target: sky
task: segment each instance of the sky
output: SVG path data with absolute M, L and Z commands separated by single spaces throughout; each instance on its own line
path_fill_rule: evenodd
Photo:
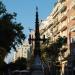
M 24 27 L 24 30 L 23 31 L 27 37 L 29 34 L 29 28 L 34 29 L 35 23 L 35 16 L 36 6 L 38 6 L 39 18 L 39 20 L 43 20 L 46 19 L 46 18 L 50 13 L 51 12 L 53 7 L 56 0 L 2 0 L 6 7 L 8 11 L 8 12 L 12 12 L 10 13 L 15 12 L 17 13 L 17 17 L 16 18 L 17 22 L 21 22 Z
M 29 28 L 33 29 L 34 31 L 35 23 L 35 18 L 36 6 L 38 6 L 39 18 L 39 20 L 45 20 L 49 14 L 50 14 L 54 6 L 54 3 L 58 0 L 1 0 L 4 4 L 5 5 L 8 12 L 11 13 L 16 12 L 17 14 L 16 21 L 20 23 L 22 23 L 22 24 L 24 28 L 24 30 L 23 31 L 26 36 L 30 35 L 29 34 Z

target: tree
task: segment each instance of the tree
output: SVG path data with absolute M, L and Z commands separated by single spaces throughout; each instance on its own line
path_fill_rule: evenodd
M 56 70 L 59 70 L 59 75 L 60 73 L 60 66 L 56 66 L 61 64 L 58 62 L 57 63 L 58 59 L 58 58 L 60 55 L 61 50 L 62 46 L 66 44 L 67 43 L 67 39 L 64 35 L 64 37 L 60 37 L 60 35 L 57 40 L 52 42 L 50 45 L 46 46 L 47 45 L 43 46 L 43 48 L 41 50 L 41 54 L 42 54 L 43 58 L 43 62 L 44 60 L 48 65 L 50 62 L 50 69 L 52 73 L 51 74 L 55 75 L 56 74 Z M 46 55 L 46 57 L 43 56 L 45 53 Z
M 7 63 L 5 70 L 7 71 L 9 68 L 11 71 L 16 70 L 25 70 L 27 67 L 27 60 L 26 59 L 22 57 L 23 58 L 18 58 L 14 63 L 12 62 L 11 61 L 8 65 Z
M 8 51 L 7 52 L 11 50 L 12 46 L 15 50 L 15 46 L 18 44 L 22 43 L 22 39 L 23 41 L 25 37 L 22 31 L 23 29 L 23 28 L 20 23 L 14 22 L 13 23 L 13 19 L 16 17 L 15 12 L 13 15 L 11 14 L 6 13 L 6 14 L 1 17 L 0 22 L 0 29 L 1 27 L 0 36 L 1 34 L 0 41 L 0 47 L 4 48 Z
M 22 44 L 22 42 L 25 38 L 25 34 L 23 32 L 24 27 L 20 24 L 22 23 L 17 23 L 15 19 L 16 19 L 17 14 L 16 13 L 12 13 L 12 14 L 7 12 L 5 5 L 0 1 L 0 62 L 1 60 L 0 65 L 2 65 L 4 59 L 8 52 L 10 52 L 10 51 L 12 47 L 15 51 L 16 50 L 16 46 L 20 44 Z
M 60 52 L 60 50 L 62 47 L 65 44 L 67 43 L 67 38 L 65 36 L 64 37 L 60 37 L 59 35 L 58 39 L 55 42 L 53 42 L 49 46 L 46 46 L 44 45 L 44 48 L 41 49 L 41 53 L 43 55 L 46 54 L 46 57 L 45 60 L 47 60 L 46 58 L 48 58 L 55 62 L 56 61 L 59 55 Z M 44 58 L 43 59 L 44 59 Z
M 1 0 L 0 2 L 0 16 L 6 13 L 7 10 L 6 10 L 5 6 L 2 2 Z
M 23 70 L 27 68 L 27 60 L 24 58 L 18 58 L 14 64 L 14 69 L 21 70 Z
M 58 56 L 59 56 L 60 50 L 61 49 L 63 45 L 67 43 L 67 39 L 64 35 L 64 37 L 59 36 L 57 40 L 54 42 L 47 48 L 46 49 L 47 52 L 50 57 L 53 57 L 54 60 L 57 60 Z
M 16 49 L 16 45 L 21 44 L 22 44 L 22 42 L 25 38 L 25 36 L 22 30 L 24 29 L 22 25 L 20 24 L 22 23 L 18 23 L 15 21 L 16 15 L 16 13 L 14 13 L 12 14 L 7 12 L 5 7 L 2 3 L 1 1 L 0 3 L 0 8 L 1 8 L 0 11 L 0 50 L 4 50 L 5 51 L 5 55 L 2 57 L 6 57 L 5 56 L 9 51 L 10 53 L 10 51 L 12 47 L 15 51 Z M 1 6 L 2 6 L 3 7 L 1 7 Z M 2 14 L 3 14 L 3 15 L 2 16 Z

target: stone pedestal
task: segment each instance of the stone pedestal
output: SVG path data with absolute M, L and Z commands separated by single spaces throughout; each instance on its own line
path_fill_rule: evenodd
M 30 75 L 43 75 L 42 65 L 40 57 L 37 55 L 35 58 L 34 63 L 31 68 L 32 72 L 32 74 Z
M 43 75 L 43 72 L 39 70 L 36 70 L 32 72 L 32 75 Z

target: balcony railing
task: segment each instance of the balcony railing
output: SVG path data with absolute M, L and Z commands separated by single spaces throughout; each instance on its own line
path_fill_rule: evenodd
M 60 20 L 60 22 L 64 22 L 62 21 L 66 20 L 67 16 L 65 14 Z
M 73 26 L 70 30 L 71 32 L 75 32 L 75 26 Z
M 59 11 L 58 11 L 53 15 L 53 19 L 54 18 L 58 15 Z
M 67 8 L 67 6 L 63 5 L 65 6 L 62 6 L 59 12 L 61 12 L 61 13 L 65 11 Z
M 68 46 L 63 45 L 61 49 L 62 54 L 63 53 L 66 52 L 68 48 L 66 47 Z
M 63 26 L 61 29 L 61 31 L 65 31 L 63 30 L 67 29 L 67 26 Z
M 53 31 L 53 33 L 57 33 L 58 32 L 58 28 L 55 28 Z
M 71 6 L 72 4 L 72 8 L 75 9 L 75 0 L 73 0 Z
M 70 20 L 68 24 L 72 27 L 73 26 L 75 26 L 75 20 Z
M 66 0 L 59 0 L 60 3 L 64 2 Z
M 71 16 L 70 19 L 71 20 L 75 20 L 75 16 Z
M 54 21 L 55 26 L 56 25 L 59 24 L 58 18 L 57 17 Z

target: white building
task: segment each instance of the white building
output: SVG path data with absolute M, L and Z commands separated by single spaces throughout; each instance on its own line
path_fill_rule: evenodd
M 22 57 L 28 59 L 30 58 L 31 53 L 30 46 L 28 42 L 29 41 L 25 41 L 22 43 L 24 44 L 16 48 L 17 49 L 15 53 L 14 51 L 13 61 L 14 63 L 16 59 L 17 60 L 20 56 L 20 59 Z

